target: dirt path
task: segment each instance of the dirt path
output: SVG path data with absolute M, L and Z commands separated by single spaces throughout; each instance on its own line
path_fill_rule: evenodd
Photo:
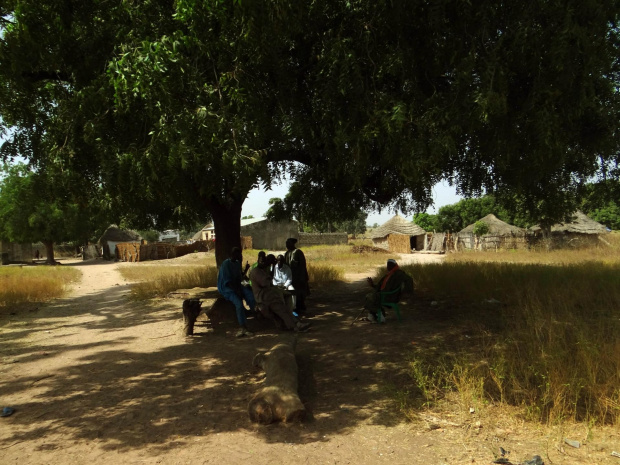
M 423 318 L 427 303 L 414 301 L 403 304 L 404 324 L 389 319 L 386 325 L 351 324 L 366 291 L 362 276 L 350 276 L 351 281 L 328 289 L 315 289 L 309 299 L 313 329 L 299 337 L 300 395 L 311 415 L 304 424 L 259 426 L 248 421 L 247 402 L 260 385 L 263 375 L 251 366 L 256 351 L 270 349 L 282 336 L 270 324 L 251 321 L 258 331 L 256 337 L 235 339 L 235 326 L 225 324 L 214 333 L 203 323 L 197 325 L 194 338 L 181 337 L 180 299 L 161 299 L 148 304 L 127 302 L 128 286 L 117 271 L 119 264 L 95 261 L 70 264 L 83 272 L 83 279 L 68 297 L 34 309 L 0 313 L 0 407 L 11 406 L 17 410 L 12 416 L 0 419 L 0 454 L 3 463 L 38 464 L 162 463 L 166 464 L 247 463 L 442 464 L 491 463 L 499 444 L 524 458 L 549 449 L 549 437 L 526 438 L 498 424 L 477 425 L 474 416 L 432 420 L 438 427 L 408 422 L 397 409 L 393 387 L 404 384 L 403 362 L 412 344 L 450 329 L 450 324 Z M 558 463 L 599 463 L 565 455 Z M 433 261 L 439 257 L 414 255 L 400 260 L 402 264 L 410 257 Z

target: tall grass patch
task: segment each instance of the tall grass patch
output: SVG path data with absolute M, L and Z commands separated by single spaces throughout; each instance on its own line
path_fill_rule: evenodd
M 317 266 L 327 264 L 342 271 L 343 275 L 348 272 L 363 272 L 380 265 L 384 265 L 390 256 L 388 253 L 367 251 L 359 253 L 353 252 L 353 245 L 324 245 L 314 246 L 302 249 L 306 257 L 309 266 Z
M 468 262 L 523 263 L 554 264 L 573 264 L 593 261 L 611 264 L 620 264 L 620 233 L 613 232 L 601 236 L 597 246 L 573 248 L 565 248 L 548 250 L 542 246 L 535 249 L 526 249 L 510 250 L 500 249 L 496 251 L 466 251 L 446 254 L 445 262 Z
M 461 398 L 464 409 L 467 405 L 494 402 L 521 407 L 525 416 L 534 420 L 553 423 L 571 420 L 618 425 L 620 418 L 620 282 L 620 263 L 585 262 L 568 265 L 458 262 L 450 262 L 442 265 L 410 266 L 404 267 L 415 277 L 419 297 L 434 301 L 433 317 L 450 319 L 461 329 L 448 338 L 423 342 L 412 352 L 409 367 L 413 390 L 416 394 L 418 403 L 435 404 L 448 396 Z
M 65 294 L 69 285 L 79 280 L 81 276 L 80 272 L 74 268 L 57 266 L 17 267 L 0 267 L 0 306 L 4 306 L 30 302 L 40 302 L 59 297 Z
M 307 264 L 309 279 L 310 283 L 326 283 L 338 281 L 342 281 L 344 278 L 344 270 L 340 268 L 335 267 L 328 264 Z
M 135 267 L 120 267 L 120 271 L 123 277 L 130 281 L 139 281 L 131 287 L 131 298 L 137 300 L 145 300 L 154 297 L 161 297 L 165 296 L 170 292 L 180 289 L 185 289 L 197 287 L 213 287 L 217 285 L 217 268 L 214 266 L 147 266 Z

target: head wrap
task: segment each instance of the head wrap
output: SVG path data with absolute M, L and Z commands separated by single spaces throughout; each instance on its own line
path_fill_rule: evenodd
M 388 259 L 387 262 L 387 264 L 390 264 L 397 265 L 397 264 L 396 260 L 392 259 Z

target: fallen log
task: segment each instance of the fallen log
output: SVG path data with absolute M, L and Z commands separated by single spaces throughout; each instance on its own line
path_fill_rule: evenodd
M 251 420 L 262 424 L 268 424 L 278 421 L 288 422 L 301 421 L 305 416 L 306 410 L 298 395 L 298 369 L 295 357 L 295 352 L 296 339 L 293 338 L 290 342 L 279 343 L 266 353 L 258 353 L 254 358 L 253 365 L 261 368 L 267 373 L 263 388 L 255 394 L 249 403 L 248 409 Z

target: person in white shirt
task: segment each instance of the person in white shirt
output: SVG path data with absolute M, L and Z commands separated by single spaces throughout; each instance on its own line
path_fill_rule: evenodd
M 295 309 L 296 303 L 295 290 L 292 284 L 292 271 L 289 265 L 286 264 L 285 259 L 283 255 L 278 255 L 276 264 L 273 270 L 273 285 L 281 289 L 290 292 L 285 292 L 285 298 L 291 309 L 291 310 Z

